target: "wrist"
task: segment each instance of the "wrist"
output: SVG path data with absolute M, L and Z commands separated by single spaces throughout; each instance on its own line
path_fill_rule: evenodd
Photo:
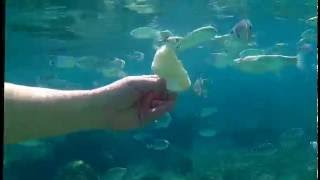
M 79 121 L 84 123 L 87 128 L 92 129 L 103 129 L 111 127 L 111 121 L 115 116 L 113 105 L 115 103 L 114 98 L 116 94 L 113 86 L 109 85 L 100 88 L 92 89 L 75 96 L 73 104 L 77 103 L 79 104 L 73 107 L 80 114 Z

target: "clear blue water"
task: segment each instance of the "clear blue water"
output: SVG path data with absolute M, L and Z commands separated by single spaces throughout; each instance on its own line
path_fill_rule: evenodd
M 192 82 L 201 77 L 209 79 L 208 98 L 199 97 L 190 89 L 180 94 L 175 107 L 171 113 L 172 121 L 168 128 L 160 129 L 147 128 L 125 132 L 89 132 L 69 134 L 63 137 L 44 140 L 51 143 L 50 152 L 42 157 L 25 159 L 24 151 L 14 150 L 22 147 L 16 145 L 8 146 L 6 154 L 17 158 L 4 166 L 5 179 L 53 179 L 67 163 L 77 160 L 82 160 L 92 168 L 96 175 L 104 172 L 113 167 L 125 167 L 129 173 L 138 167 L 143 166 L 139 173 L 147 179 L 189 179 L 200 180 L 221 179 L 225 180 L 236 179 L 316 179 L 316 153 L 308 143 L 317 139 L 317 71 L 315 67 L 317 63 L 316 39 L 304 59 L 305 66 L 302 71 L 293 66 L 284 67 L 279 73 L 249 74 L 233 68 L 216 68 L 207 64 L 206 60 L 211 58 L 210 53 L 218 51 L 212 43 L 205 43 L 202 48 L 192 48 L 178 55 L 189 73 Z M 48 87 L 63 89 L 89 89 L 110 83 L 120 78 L 107 78 L 94 71 L 55 68 L 49 65 L 50 58 L 57 56 L 93 56 L 103 59 L 121 58 L 126 61 L 125 72 L 129 75 L 152 74 L 150 67 L 155 51 L 152 40 L 136 39 L 130 36 L 130 31 L 138 27 L 149 26 L 163 30 L 168 29 L 176 34 L 183 35 L 201 26 L 212 25 L 217 28 L 219 34 L 227 34 L 236 22 L 244 18 L 250 19 L 258 48 L 266 49 L 277 43 L 288 43 L 288 51 L 283 55 L 297 55 L 297 43 L 306 29 L 314 29 L 317 33 L 317 28 L 307 24 L 304 20 L 317 15 L 316 1 L 282 0 L 263 1 L 259 0 L 204 0 L 170 1 L 147 0 L 139 3 L 152 5 L 154 12 L 146 14 L 140 14 L 124 6 L 135 1 L 115 0 L 72 1 L 54 0 L 31 1 L 25 0 L 12 0 L 6 2 L 5 51 L 5 81 L 32 86 L 40 86 L 39 80 Z M 167 149 L 161 151 L 149 150 L 143 142 L 138 142 L 133 139 L 134 133 L 147 132 L 158 138 L 166 139 L 171 143 Z M 197 133 L 206 123 L 208 118 L 217 133 L 214 137 L 202 137 Z M 218 111 L 206 119 L 199 115 L 204 107 L 215 107 Z M 140 62 L 127 58 L 134 51 L 144 52 L 144 60 Z M 303 135 L 294 134 L 292 138 L 282 138 L 286 132 L 290 132 L 295 127 L 303 131 Z M 256 148 L 268 142 L 272 143 L 272 149 L 276 149 L 276 153 L 270 153 L 270 148 Z M 293 142 L 294 146 L 287 148 L 280 144 Z M 123 179 L 134 180 L 133 176 L 128 175 Z M 82 18 L 80 23 L 75 20 L 75 16 Z M 74 28 L 71 32 L 68 27 Z

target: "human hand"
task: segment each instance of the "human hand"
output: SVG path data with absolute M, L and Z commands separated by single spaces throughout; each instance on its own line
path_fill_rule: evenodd
M 142 127 L 150 121 L 161 116 L 172 108 L 175 102 L 176 94 L 167 91 L 164 80 L 155 75 L 144 75 L 142 76 L 128 76 L 102 88 L 94 89 L 93 91 L 97 98 L 95 100 L 100 107 L 100 109 L 105 113 L 98 113 L 100 124 L 106 124 L 101 126 L 103 128 L 109 128 L 118 130 L 122 130 Z

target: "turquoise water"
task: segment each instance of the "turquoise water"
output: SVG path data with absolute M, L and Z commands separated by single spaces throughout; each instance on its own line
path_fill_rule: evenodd
M 186 1 L 130 0 L 94 0 L 90 1 L 80 0 L 73 1 L 53 0 L 8 0 L 6 4 L 5 49 L 5 80 L 13 83 L 62 89 L 88 89 L 102 86 L 120 79 L 122 75 L 106 76 L 94 68 L 64 68 L 51 63 L 64 56 L 76 60 L 82 57 L 110 61 L 119 58 L 125 61 L 125 67 L 120 71 L 127 75 L 152 74 L 150 67 L 155 51 L 153 39 L 138 39 L 129 34 L 133 29 L 146 26 L 159 30 L 169 30 L 176 35 L 183 36 L 195 29 L 203 26 L 212 25 L 217 29 L 219 35 L 228 34 L 236 23 L 245 18 L 251 20 L 253 41 L 259 49 L 267 50 L 279 43 L 284 44 L 276 54 L 292 56 L 302 52 L 304 68 L 300 69 L 292 65 L 285 66 L 278 71 L 258 74 L 248 73 L 232 67 L 219 67 L 212 65 L 216 58 L 211 53 L 224 52 L 228 48 L 225 44 L 220 47 L 212 40 L 178 54 L 189 74 L 193 86 L 200 77 L 207 79 L 201 88 L 207 89 L 207 96 L 200 96 L 191 88 L 179 94 L 175 108 L 170 113 L 171 121 L 167 127 L 158 128 L 153 124 L 141 129 L 125 132 L 95 131 L 69 134 L 65 136 L 36 141 L 27 145 L 7 145 L 5 152 L 4 179 L 67 179 L 66 171 L 70 174 L 69 179 L 81 179 L 74 174 L 83 174 L 88 179 L 99 179 L 146 180 L 191 180 L 248 180 L 277 179 L 281 180 L 316 179 L 317 165 L 317 151 L 310 145 L 310 141 L 316 141 L 317 135 L 317 58 L 317 28 L 305 20 L 318 15 L 316 1 L 282 0 L 263 1 L 257 0 L 190 0 Z M 310 38 L 304 38 L 303 45 L 297 44 L 306 30 L 313 33 Z M 81 159 L 83 164 L 72 167 L 67 164 Z M 205 116 L 205 109 L 212 109 Z M 140 4 L 132 9 L 132 3 Z M 93 60 L 89 60 L 88 67 Z

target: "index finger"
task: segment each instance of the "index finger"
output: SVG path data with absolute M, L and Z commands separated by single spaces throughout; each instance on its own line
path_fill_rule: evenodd
M 140 92 L 147 92 L 151 91 L 162 92 L 166 91 L 166 84 L 165 80 L 155 75 L 145 75 L 143 76 L 133 76 L 128 80 L 128 84 L 133 87 Z

